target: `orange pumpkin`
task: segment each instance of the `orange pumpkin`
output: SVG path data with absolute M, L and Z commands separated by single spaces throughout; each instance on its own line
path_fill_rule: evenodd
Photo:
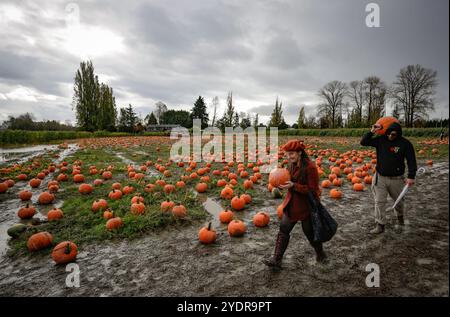
M 92 205 L 92 211 L 95 212 L 102 210 L 103 210 L 107 209 L 108 205 L 107 201 L 103 199 L 99 199 L 101 200 L 95 200 Z
M 133 186 L 125 186 L 122 191 L 124 195 L 127 195 L 133 193 L 135 190 Z
M 167 200 L 162 202 L 160 206 L 161 211 L 166 212 L 172 211 L 172 209 L 175 205 L 175 203 L 174 202 L 169 200 L 168 198 Z
M 177 205 L 172 208 L 172 213 L 175 217 L 179 218 L 183 218 L 187 216 L 187 211 L 185 207 L 185 206 L 181 205 Z
M 52 252 L 52 258 L 55 262 L 57 264 L 63 264 L 71 262 L 75 260 L 76 259 L 77 251 L 78 250 L 76 244 L 70 241 L 64 241 L 55 246 L 55 247 Z
M 196 188 L 197 192 L 202 193 L 206 192 L 206 191 L 208 187 L 206 183 L 198 183 L 196 186 Z
M 253 181 L 251 180 L 246 180 L 243 185 L 245 189 L 249 189 L 253 188 Z
M 112 189 L 121 190 L 122 186 L 121 184 L 116 182 L 117 183 L 113 183 L 112 185 Z
M 102 173 L 102 178 L 105 180 L 111 179 L 112 177 L 112 173 L 110 171 L 106 171 Z
M 270 221 L 270 217 L 268 213 L 264 212 L 258 212 L 258 213 L 254 215 L 253 220 L 254 225 L 257 227 L 264 227 L 268 225 Z
M 55 200 L 55 196 L 49 192 L 44 192 L 39 196 L 38 201 L 41 204 L 50 204 Z
M 40 232 L 35 234 L 34 234 L 28 239 L 27 244 L 29 251 L 37 251 L 48 247 L 52 244 L 53 238 L 51 234 L 47 232 Z
M 354 176 L 351 180 L 353 184 L 361 183 L 362 182 L 361 178 L 360 178 L 356 176 Z
M 9 188 L 6 182 L 1 182 L 0 185 L 0 193 L 5 193 L 8 189 Z
M 32 206 L 27 203 L 26 206 L 19 209 L 18 214 L 19 218 L 24 219 L 29 219 L 31 218 L 35 215 L 36 211 L 35 207 Z
M 19 174 L 17 177 L 18 180 L 23 181 L 27 180 L 28 176 L 25 174 Z
M 110 219 L 114 217 L 113 212 L 109 209 L 108 209 L 104 211 L 103 216 L 104 219 Z
M 185 182 L 183 181 L 179 181 L 175 183 L 176 187 L 180 188 L 184 188 L 185 186 Z
M 335 186 L 342 186 L 342 179 L 338 178 L 334 179 L 332 183 L 334 187 Z
M 381 130 L 380 128 L 377 132 L 376 130 L 376 134 L 380 135 L 384 135 L 385 134 L 387 129 L 394 123 L 396 123 L 400 124 L 400 123 L 397 118 L 391 117 L 383 117 L 379 119 L 378 119 L 376 123 L 376 124 L 381 126 Z
M 175 189 L 176 189 L 174 185 L 170 184 L 166 184 L 164 187 L 164 189 L 163 189 L 166 194 L 169 194 L 175 191 Z
M 240 210 L 244 209 L 244 208 L 246 204 L 244 198 L 241 198 L 237 196 L 235 196 L 231 201 L 231 207 L 234 209 L 239 211 Z
M 215 231 L 211 229 L 211 222 L 210 222 L 207 227 L 203 227 L 203 228 L 199 230 L 198 237 L 200 242 L 204 244 L 210 244 L 215 242 L 217 236 Z
M 108 230 L 112 230 L 117 229 L 123 226 L 123 222 L 121 218 L 119 217 L 115 217 L 110 219 L 106 222 L 106 227 Z
M 62 210 L 58 208 L 55 208 L 51 210 L 47 213 L 47 218 L 49 222 L 63 218 L 63 214 Z
M 92 185 L 84 183 L 79 186 L 79 192 L 82 194 L 90 194 L 93 190 L 93 189 Z
M 73 181 L 76 183 L 83 183 L 85 180 L 84 176 L 81 174 L 76 174 L 75 176 L 74 174 Z
M 342 198 L 342 192 L 340 190 L 336 189 L 331 189 L 330 192 L 330 196 L 331 198 L 338 199 Z
M 67 177 L 69 176 L 63 173 L 60 173 L 57 177 L 57 181 L 59 182 L 63 182 L 68 181 L 69 178 Z
M 269 174 L 269 184 L 273 186 L 274 187 L 278 187 L 283 184 L 291 180 L 290 174 L 288 170 L 284 168 L 274 168 Z
M 353 190 L 356 191 L 363 191 L 364 189 L 364 185 L 361 183 L 355 183 L 353 186 Z
M 30 187 L 35 188 L 39 187 L 41 184 L 41 179 L 37 178 L 35 178 L 31 180 L 30 181 L 29 183 Z
M 252 199 L 251 195 L 249 194 L 243 194 L 239 197 L 242 199 L 244 199 L 246 205 L 251 203 Z
M 145 211 L 145 205 L 141 202 L 136 202 L 138 203 L 134 203 L 131 205 L 130 212 L 135 215 L 140 215 L 144 213 Z
M 231 199 L 233 196 L 234 192 L 232 188 L 228 186 L 225 187 L 225 188 L 221 190 L 221 195 L 220 193 L 221 198 L 226 199 Z
M 321 183 L 322 188 L 328 188 L 330 187 L 332 183 L 328 180 L 326 180 L 322 181 L 322 185 Z
M 368 175 L 365 177 L 364 178 L 364 183 L 367 184 L 372 184 L 372 176 Z
M 227 229 L 229 233 L 229 235 L 233 237 L 242 236 L 246 231 L 246 224 L 239 220 L 233 220 L 228 224 L 228 228 Z
M 121 199 L 123 194 L 122 193 L 120 190 L 116 190 L 114 189 L 109 193 L 108 197 L 113 200 L 116 200 Z
M 138 194 L 132 198 L 131 201 L 132 204 L 137 203 L 144 203 L 144 197 L 140 196 L 140 194 Z
M 19 197 L 22 201 L 26 201 L 31 199 L 32 195 L 32 192 L 31 192 L 27 190 L 24 190 L 19 192 Z
M 228 222 L 232 221 L 234 214 L 231 210 L 224 210 L 219 213 L 219 219 L 221 223 L 230 223 Z

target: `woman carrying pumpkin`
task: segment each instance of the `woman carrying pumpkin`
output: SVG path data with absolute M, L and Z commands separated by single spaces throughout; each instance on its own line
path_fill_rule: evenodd
M 301 221 L 303 232 L 314 249 L 316 253 L 316 261 L 323 262 L 327 259 L 323 249 L 322 243 L 314 241 L 314 237 L 308 202 L 307 193 L 311 191 L 315 198 L 319 199 L 320 194 L 319 177 L 315 163 L 310 160 L 305 150 L 305 146 L 303 142 L 299 140 L 291 140 L 281 147 L 286 155 L 289 163 L 288 168 L 291 180 L 279 186 L 282 189 L 287 189 L 288 191 L 282 206 L 283 210 L 283 214 L 280 225 L 280 229 L 276 241 L 274 255 L 269 259 L 264 260 L 265 264 L 275 269 L 280 269 L 283 255 L 288 245 L 290 237 L 290 233 L 298 221 Z

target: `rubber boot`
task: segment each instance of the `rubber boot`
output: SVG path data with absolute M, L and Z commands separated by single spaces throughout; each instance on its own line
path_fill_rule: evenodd
M 275 270 L 280 270 L 281 268 L 282 259 L 289 242 L 290 236 L 283 233 L 284 232 L 279 232 L 277 236 L 275 247 L 274 255 L 269 259 L 267 259 L 263 260 L 263 263 Z
M 316 253 L 316 261 L 319 263 L 325 263 L 327 262 L 327 258 L 326 254 L 323 250 L 323 246 L 322 243 L 318 242 L 314 242 L 313 245 L 313 247 Z

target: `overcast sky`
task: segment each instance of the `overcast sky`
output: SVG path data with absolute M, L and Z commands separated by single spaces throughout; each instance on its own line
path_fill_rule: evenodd
M 439 84 L 435 100 L 436 110 L 429 116 L 437 118 L 448 117 L 449 53 L 449 0 L 402 0 L 372 1 L 380 5 L 380 28 L 368 28 L 365 23 L 367 1 L 355 0 L 278 0 L 254 0 L 218 1 L 214 0 L 108 1 L 15 1 L 0 0 L 0 121 L 23 112 L 33 112 L 37 119 L 76 120 L 71 104 L 74 76 L 81 60 L 91 59 L 100 80 L 109 84 L 114 90 L 118 107 L 123 107 L 131 103 L 142 117 L 154 109 L 155 102 L 162 101 L 170 108 L 189 109 L 200 94 L 209 105 L 214 95 L 219 97 L 221 106 L 218 112 L 222 116 L 228 91 L 233 91 L 236 110 L 259 114 L 264 123 L 270 115 L 277 95 L 282 102 L 286 121 L 292 125 L 297 118 L 300 105 L 306 105 L 307 114 L 314 114 L 318 102 L 317 90 L 331 80 L 351 81 L 374 75 L 381 77 L 387 84 L 391 84 L 400 69 L 409 64 L 419 64 L 437 71 Z

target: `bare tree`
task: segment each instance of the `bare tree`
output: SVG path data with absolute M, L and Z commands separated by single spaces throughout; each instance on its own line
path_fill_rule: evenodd
M 155 115 L 157 119 L 159 124 L 162 124 L 161 119 L 164 113 L 168 110 L 166 105 L 163 102 L 159 101 L 155 104 L 156 108 Z
M 219 100 L 218 96 L 215 96 L 212 100 L 211 105 L 212 103 L 213 109 L 213 116 L 211 126 L 215 126 L 217 112 L 217 108 L 219 105 Z
M 319 90 L 318 95 L 324 99 L 326 103 L 319 105 L 319 115 L 330 120 L 331 128 L 335 128 L 338 122 L 338 118 L 342 112 L 342 108 L 344 103 L 344 98 L 346 95 L 348 90 L 346 84 L 340 81 L 335 80 L 328 83 L 321 89 Z
M 376 122 L 380 117 L 384 116 L 385 110 L 385 102 L 387 90 L 387 86 L 379 77 L 375 76 L 370 76 L 364 79 L 365 86 L 366 84 L 365 96 L 367 104 L 366 113 L 366 121 L 369 126 Z
M 429 118 L 427 113 L 434 110 L 434 99 L 435 89 L 437 85 L 437 72 L 431 69 L 427 69 L 419 65 L 408 65 L 400 70 L 399 74 L 396 76 L 396 80 L 392 85 L 390 92 L 390 97 L 394 100 L 394 105 L 399 105 L 406 127 L 412 127 L 417 120 Z
M 353 113 L 352 122 L 356 124 L 359 128 L 363 125 L 362 120 L 363 122 L 363 108 L 366 101 L 366 86 L 364 81 L 353 81 L 348 85 L 350 86 L 349 93 L 349 97 L 354 104 L 352 112 Z

